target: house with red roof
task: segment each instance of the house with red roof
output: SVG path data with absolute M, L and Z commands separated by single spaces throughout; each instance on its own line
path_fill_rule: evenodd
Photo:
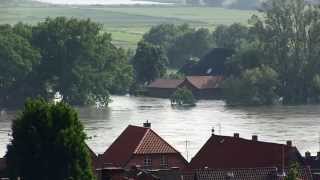
M 148 122 L 144 123 L 144 127 L 141 127 L 129 125 L 121 134 L 103 154 L 98 156 L 99 164 L 101 169 L 108 168 L 124 168 L 129 169 L 135 166 L 144 169 L 152 170 L 165 169 L 185 169 L 188 163 L 180 153 L 163 139 L 156 133 L 151 129 L 151 124 Z
M 186 78 L 182 80 L 164 79 L 158 79 L 153 82 L 147 87 L 148 91 L 147 95 L 154 97 L 168 98 L 169 97 L 179 88 L 186 88 L 190 90 L 196 98 L 201 99 L 218 99 L 222 97 L 221 84 L 223 80 L 223 76 L 187 76 Z
M 196 155 L 192 159 L 188 167 L 189 175 L 190 177 L 190 172 L 198 178 L 195 179 L 202 180 L 211 179 L 217 177 L 213 179 L 228 179 L 228 176 L 236 176 L 240 178 L 232 178 L 234 179 L 242 179 L 239 177 L 256 177 L 250 179 L 281 179 L 280 174 L 285 174 L 292 163 L 298 163 L 301 168 L 300 172 L 301 179 L 308 180 L 312 178 L 310 169 L 307 167 L 303 158 L 295 146 L 293 146 L 291 141 L 289 141 L 285 144 L 279 144 L 259 141 L 257 136 L 252 136 L 252 139 L 247 139 L 241 138 L 239 134 L 235 133 L 233 137 L 216 135 L 214 133 Z M 247 180 L 251 178 L 243 178 Z
M 259 141 L 257 136 L 253 136 L 251 140 L 245 139 L 240 137 L 238 133 L 235 133 L 233 137 L 226 136 L 222 136 L 213 134 L 205 144 L 200 150 L 192 159 L 188 167 L 192 169 L 211 168 L 215 169 L 246 168 L 269 167 L 276 167 L 280 169 L 290 166 L 292 162 L 296 162 L 301 165 L 305 165 L 304 159 L 299 152 L 296 147 L 292 146 L 292 142 L 288 140 L 287 144 L 279 144 Z

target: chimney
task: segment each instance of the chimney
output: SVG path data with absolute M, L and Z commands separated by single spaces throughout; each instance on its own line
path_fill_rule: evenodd
M 308 151 L 306 152 L 305 153 L 305 158 L 308 159 L 311 157 L 311 153 Z
M 238 133 L 234 133 L 234 138 L 240 138 L 240 134 Z
M 287 146 L 292 147 L 292 141 L 288 141 L 286 142 Z
M 215 131 L 213 127 L 211 130 L 212 136 L 216 135 L 215 134 Z
M 144 124 L 143 122 L 143 127 L 147 128 L 151 128 L 151 123 L 147 120 Z
M 257 142 L 258 140 L 258 136 L 257 135 L 253 135 L 252 137 L 252 141 Z

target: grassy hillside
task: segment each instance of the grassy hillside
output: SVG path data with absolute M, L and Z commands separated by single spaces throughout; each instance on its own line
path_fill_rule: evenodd
M 58 6 L 40 5 L 36 6 L 20 5 L 18 6 L 0 7 L 0 23 L 14 24 L 20 21 L 25 23 L 34 24 L 45 19 L 47 17 L 65 16 L 70 17 L 85 18 L 89 18 L 104 25 L 105 30 L 112 33 L 114 41 L 117 45 L 127 48 L 134 48 L 136 44 L 141 38 L 143 34 L 149 30 L 152 26 L 163 23 L 172 23 L 177 24 L 188 23 L 195 28 L 206 27 L 212 29 L 219 24 L 230 24 L 235 22 L 246 23 L 249 17 L 256 12 L 254 11 L 229 10 L 220 8 L 206 7 L 183 7 L 144 6 Z

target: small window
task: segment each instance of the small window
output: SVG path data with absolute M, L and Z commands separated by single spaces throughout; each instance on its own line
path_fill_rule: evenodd
M 160 159 L 160 167 L 163 168 L 168 168 L 168 161 L 167 156 L 162 155 Z
M 152 160 L 150 156 L 146 156 L 144 160 L 144 167 L 147 168 L 151 168 L 152 166 Z

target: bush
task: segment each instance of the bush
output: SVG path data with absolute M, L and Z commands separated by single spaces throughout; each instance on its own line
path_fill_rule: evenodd
M 254 69 L 247 70 L 241 74 L 239 78 L 236 78 L 233 76 L 229 78 L 224 82 L 223 87 L 226 98 L 227 104 L 232 105 L 240 104 L 243 105 L 269 105 L 273 104 L 277 101 L 279 97 L 277 95 L 276 91 L 279 83 L 278 80 L 278 74 L 271 68 L 267 66 L 262 66 Z
M 171 97 L 171 103 L 172 105 L 185 106 L 195 106 L 196 101 L 191 91 L 186 88 L 179 88 Z

